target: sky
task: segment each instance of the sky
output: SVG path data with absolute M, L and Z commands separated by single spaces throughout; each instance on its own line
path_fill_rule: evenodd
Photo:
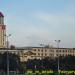
M 60 47 L 67 47 L 65 48 L 69 47 L 74 48 L 75 46 L 75 0 L 0 0 L 0 11 L 4 14 L 5 18 L 3 19 L 5 19 L 5 23 L 6 27 L 7 35 L 10 34 L 11 34 L 11 38 L 10 36 L 9 39 L 10 45 L 14 45 L 18 47 L 31 46 L 40 46 L 40 44 L 49 45 L 47 44 L 52 45 L 57 47 L 57 42 L 56 44 L 55 40 L 61 40 L 61 42 L 59 44 Z

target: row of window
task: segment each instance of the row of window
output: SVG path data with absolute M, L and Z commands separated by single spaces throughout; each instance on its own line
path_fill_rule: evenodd
M 73 55 L 74 57 L 74 54 L 56 54 L 56 56 L 64 56 Z
M 50 54 L 52 53 L 49 54 L 45 53 L 46 54 L 40 53 L 35 54 L 38 56 L 54 56 L 54 54 Z
M 48 52 L 46 51 L 54 52 L 54 50 L 48 50 L 50 49 L 46 50 L 41 49 L 43 50 L 39 49 L 34 49 L 34 51 L 43 52 Z M 73 52 L 73 50 L 56 50 L 56 52 Z
M 5 36 L 4 38 L 5 33 L 4 32 L 6 31 L 2 30 L 0 32 L 1 32 L 0 35 L 1 39 L 0 43 L 2 44 L 0 45 L 5 45 Z
M 56 52 L 73 52 L 73 50 L 56 50 Z
M 49 52 L 54 52 L 54 50 L 48 50 L 44 49 L 46 50 L 41 49 L 43 50 L 39 49 L 34 49 L 34 51 L 38 51 L 41 52 L 39 51 L 43 52 L 46 51 L 44 52 L 51 51 Z

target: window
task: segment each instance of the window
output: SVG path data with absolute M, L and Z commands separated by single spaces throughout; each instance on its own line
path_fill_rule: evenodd
M 36 49 L 33 50 L 36 51 Z
M 40 51 L 40 49 L 37 50 Z
M 64 51 L 67 52 L 67 50 Z
M 55 51 L 58 52 L 58 50 Z
M 54 50 L 49 50 L 50 52 L 54 52 Z
M 46 52 L 45 55 L 46 56 L 47 56 Z
M 43 53 L 41 53 L 41 56 L 43 56 Z
M 23 56 L 26 58 L 27 58 L 27 56 Z
M 58 51 L 61 52 L 61 50 Z
M 40 51 L 43 52 L 43 50 Z
M 57 56 L 59 55 L 57 54 L 56 54 Z
M 40 53 L 37 54 L 40 55 Z
M 36 53 L 35 54 L 36 56 Z
M 64 50 L 63 51 L 64 53 Z

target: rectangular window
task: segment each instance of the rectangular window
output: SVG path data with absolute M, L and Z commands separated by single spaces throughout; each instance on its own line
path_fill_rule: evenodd
M 47 56 L 46 52 L 45 55 L 46 56 Z
M 40 55 L 40 53 L 37 54 Z
M 67 52 L 67 50 L 64 51 Z
M 58 51 L 61 52 L 61 50 Z
M 63 51 L 64 53 L 64 50 Z
M 43 52 L 43 50 L 40 51 Z
M 58 54 L 55 55 L 58 56 Z
M 47 52 L 47 50 L 44 51 Z
M 55 51 L 58 52 L 58 50 Z
M 36 49 L 33 50 L 36 51 Z
M 43 56 L 43 53 L 41 53 L 41 56 Z
M 40 51 L 40 49 L 37 50 Z

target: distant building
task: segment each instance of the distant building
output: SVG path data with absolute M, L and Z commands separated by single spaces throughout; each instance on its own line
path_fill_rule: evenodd
M 6 41 L 5 37 L 6 33 L 6 25 L 4 25 L 4 16 L 0 11 L 0 48 L 5 48 L 6 44 L 5 45 Z
M 75 49 L 73 48 L 58 48 L 60 49 L 56 48 L 51 48 L 47 47 L 49 48 L 41 47 L 32 47 L 31 50 L 22 50 L 21 55 L 20 53 L 20 58 L 22 62 L 25 61 L 27 61 L 29 59 L 42 59 L 47 57 L 51 59 L 53 59 L 59 56 L 62 56 L 63 57 L 71 55 L 71 56 L 75 56 Z
M 52 48 L 38 47 L 32 47 L 32 48 L 18 49 L 9 49 L 8 51 L 11 53 L 13 53 L 19 56 L 20 57 L 20 61 L 23 62 L 28 60 L 29 59 L 42 59 L 47 57 L 51 59 L 53 59 L 59 56 L 60 56 L 64 57 L 69 55 L 74 56 L 75 56 L 75 48 L 58 48 L 60 49 L 56 48 Z M 7 49 L 0 49 L 0 53 L 3 53 L 7 51 Z M 58 53 L 59 53 L 59 54 L 58 55 Z

